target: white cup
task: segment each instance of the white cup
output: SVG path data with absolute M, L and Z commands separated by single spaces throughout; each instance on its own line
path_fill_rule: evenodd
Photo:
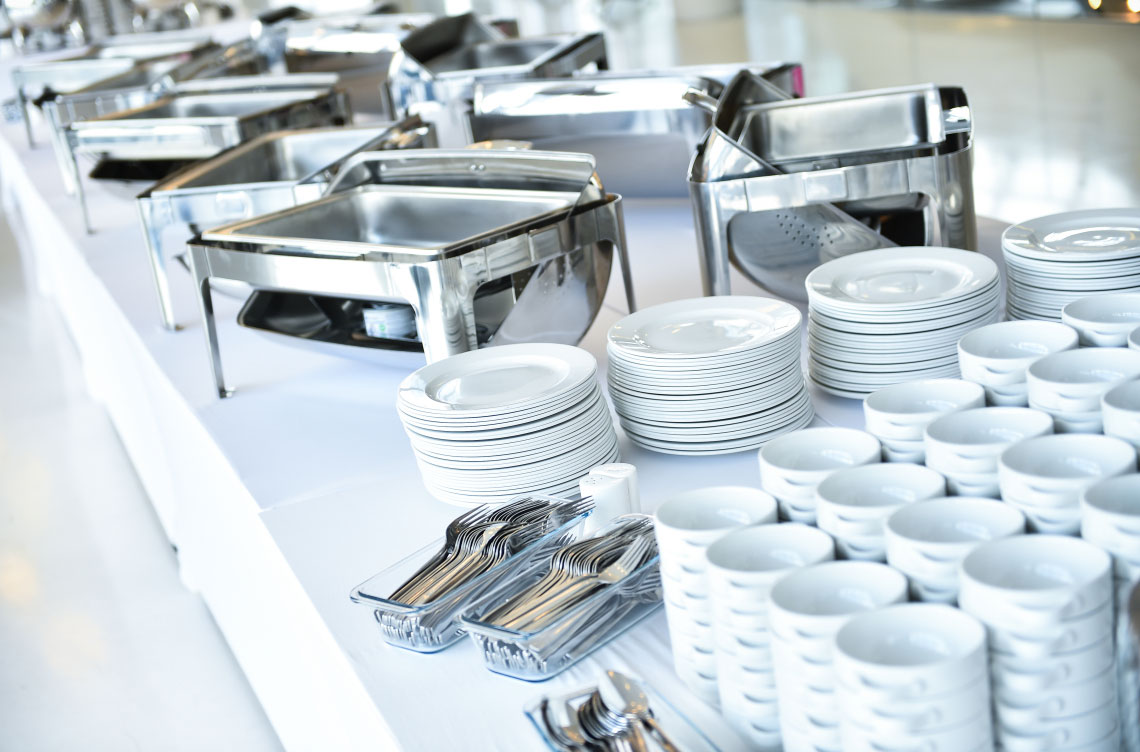
M 1006 493 L 1004 499 L 1006 503 L 1022 512 L 1026 518 L 1027 528 L 1030 532 L 1054 535 L 1075 535 L 1079 532 L 1080 522 L 1080 510 L 1068 500 L 1063 507 L 1049 504 L 1042 504 L 1038 501 L 1026 501 L 1014 494 Z
M 1082 536 L 1100 545 L 1110 547 L 1114 552 L 1140 559 L 1140 474 L 1133 473 L 1104 479 L 1086 488 L 1080 498 Z
M 1078 331 L 1082 347 L 1127 347 L 1128 336 L 1140 323 L 1140 293 L 1119 293 L 1109 294 L 1102 293 L 1073 300 L 1062 308 L 1062 322 Z
M 1062 619 L 1086 613 L 1110 598 L 1112 586 L 1112 565 L 1110 557 L 1102 550 L 1080 539 L 1053 535 L 1018 535 L 981 544 L 965 557 L 960 568 L 961 596 L 976 597 L 975 603 L 1013 615 L 1009 620 L 990 621 L 994 612 L 972 613 L 987 623 L 1025 625 L 1051 625 Z
M 851 723 L 840 724 L 844 752 L 963 752 L 992 746 L 993 732 L 990 719 L 985 717 L 962 724 L 916 735 L 903 733 L 890 736 L 868 732 Z
M 806 428 L 778 437 L 764 446 L 758 453 L 762 487 L 779 499 L 781 511 L 787 519 L 798 522 L 815 523 L 814 489 L 817 485 L 832 472 L 840 468 L 881 462 L 882 452 L 880 443 L 875 437 L 865 432 L 846 428 Z
M 1049 750 L 1056 750 L 1077 748 L 1110 737 L 1119 722 L 1118 704 L 1114 701 L 1105 704 L 1090 712 L 1073 717 L 1039 722 L 1028 728 L 1011 728 L 998 724 L 996 731 L 997 742 L 1008 752 L 1045 752 Z
M 1081 492 L 1100 479 L 1137 471 L 1136 449 L 1122 440 L 1103 436 L 1076 434 L 1039 436 L 1017 443 L 1005 450 L 999 458 L 999 477 L 1003 498 L 1008 494 L 1016 497 L 1022 501 L 1040 506 L 1076 506 Z
M 838 692 L 841 712 L 843 719 L 875 735 L 896 736 L 902 734 L 920 735 L 930 730 L 955 726 L 986 717 L 991 713 L 990 696 L 987 677 L 983 671 L 969 684 L 955 691 L 918 700 L 904 700 L 882 705 L 862 703 L 857 693 L 845 688 L 841 683 Z
M 1051 354 L 1034 362 L 1027 371 L 1028 394 L 1030 404 L 1041 408 L 1063 412 L 1100 411 L 1100 396 L 1117 384 L 1140 377 L 1140 353 L 1120 348 L 1083 348 Z
M 1077 333 L 1071 328 L 1059 323 L 1029 320 L 994 323 L 974 330 L 960 339 L 958 345 L 959 365 L 963 378 L 990 387 L 1000 387 L 1024 382 L 1026 371 L 1031 364 L 1045 355 L 1076 348 L 1078 340 Z
M 824 637 L 829 639 L 851 615 L 905 600 L 907 589 L 906 577 L 886 565 L 869 562 L 846 561 L 822 563 L 794 571 L 779 580 L 772 589 L 769 617 L 774 631 L 784 633 L 795 639 Z
M 985 391 L 976 384 L 958 379 L 930 379 L 903 383 L 879 389 L 864 400 L 864 413 L 867 430 L 877 436 L 893 440 L 921 440 L 924 427 L 934 419 L 948 412 L 975 407 L 984 406 Z
M 1054 420 L 1054 432 L 1060 434 L 1066 433 L 1083 434 L 1098 434 L 1103 432 L 1103 416 L 1100 409 L 1078 412 L 1062 411 L 1044 408 L 1030 400 L 1029 405 L 1034 408 L 1041 409 L 1051 415 Z
M 849 530 L 856 533 L 860 530 L 866 535 L 876 535 L 882 533 L 882 523 L 891 512 L 905 505 L 942 495 L 946 492 L 945 478 L 937 472 L 921 465 L 894 463 L 888 464 L 881 463 L 838 470 L 815 487 L 817 510 L 821 516 L 826 511 L 840 521 L 855 526 Z
M 775 521 L 777 512 L 776 500 L 769 494 L 754 488 L 734 486 L 723 486 L 696 489 L 673 496 L 660 506 L 655 515 L 655 531 L 663 569 L 675 564 L 687 567 L 690 571 L 699 572 L 705 570 L 705 548 L 731 530 L 744 526 Z
M 1019 441 L 1053 433 L 1053 418 L 1045 412 L 1019 407 L 991 407 L 966 410 L 943 416 L 928 425 L 925 434 L 926 464 L 936 470 L 961 474 L 997 473 L 998 457 L 1006 448 Z
M 1116 672 L 1114 667 L 1110 667 L 1099 674 L 1077 683 L 1054 687 L 1029 695 L 1013 696 L 1009 693 L 997 692 L 994 698 L 994 710 L 1000 724 L 1008 728 L 1032 728 L 1040 722 L 1080 715 L 1094 710 L 1098 707 L 1116 699 Z
M 919 502 L 897 510 L 887 520 L 885 529 L 888 563 L 909 575 L 936 580 L 952 578 L 956 584 L 959 564 L 972 550 L 982 543 L 1012 536 L 1024 532 L 1025 518 L 1017 509 L 992 499 L 972 497 L 950 497 Z
M 841 688 L 840 693 L 860 702 L 885 707 L 897 702 L 944 694 L 968 685 L 985 673 L 987 664 L 986 633 L 982 624 L 967 613 L 946 605 L 912 603 L 888 606 L 877 611 L 854 616 L 836 633 L 835 672 Z
M 780 523 L 748 527 L 729 533 L 711 545 L 706 551 L 711 579 L 745 591 L 758 587 L 770 587 L 789 570 L 834 559 L 834 547 L 832 539 L 822 531 L 799 523 Z
M 978 618 L 989 626 L 989 642 L 992 653 L 1029 658 L 1034 657 L 1041 658 L 1067 652 L 1076 651 L 1096 643 L 1112 632 L 1112 603 L 1108 601 L 1088 613 L 1046 626 L 1032 624 L 1011 626 L 990 603 L 978 608 L 977 600 L 959 593 L 960 608 L 971 613 L 979 614 Z
M 1101 408 L 1104 433 L 1127 441 L 1135 446 L 1140 448 L 1140 381 L 1128 381 L 1113 388 L 1102 396 Z
M 1048 656 L 1028 658 L 1001 653 L 991 653 L 991 671 L 995 693 L 1007 696 L 1022 697 L 1056 687 L 1072 685 L 1091 678 L 1114 665 L 1115 655 L 1112 637 L 1108 635 L 1091 644 L 1072 651 L 1058 652 Z
M 969 474 L 944 471 L 941 473 L 946 477 L 948 491 L 951 496 L 983 497 L 996 499 L 1000 497 L 1000 486 L 997 472 L 989 473 Z

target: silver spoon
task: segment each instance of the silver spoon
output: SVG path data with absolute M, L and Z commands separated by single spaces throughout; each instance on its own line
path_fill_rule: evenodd
M 598 687 L 598 695 L 607 709 L 616 714 L 635 719 L 646 727 L 659 745 L 667 752 L 681 752 L 660 727 L 652 713 L 646 693 L 637 682 L 617 671 L 609 670 Z

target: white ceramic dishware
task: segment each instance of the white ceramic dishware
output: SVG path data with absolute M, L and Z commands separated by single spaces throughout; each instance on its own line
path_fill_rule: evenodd
M 1083 348 L 1051 354 L 1038 360 L 1028 368 L 1027 375 L 1029 406 L 1055 414 L 1099 413 L 1101 396 L 1118 384 L 1140 378 L 1140 352 L 1119 348 Z
M 1082 538 L 1108 551 L 1114 557 L 1115 573 L 1119 582 L 1134 582 L 1140 579 L 1140 474 L 1132 473 L 1102 480 L 1086 489 L 1081 495 L 1080 504 L 1081 513 L 1080 532 Z
M 793 305 L 764 297 L 719 296 L 675 301 L 640 310 L 615 323 L 607 333 L 608 381 L 611 398 L 623 428 L 635 444 L 654 451 L 686 455 L 718 454 L 758 448 L 782 433 L 809 425 L 814 415 L 800 366 L 800 332 L 802 316 Z
M 816 518 L 815 501 L 815 487 L 833 471 L 844 468 L 881 462 L 881 446 L 878 440 L 868 433 L 854 429 L 833 427 L 821 427 L 801 430 L 778 438 L 761 449 L 758 454 L 760 471 L 761 487 L 776 498 L 779 502 L 781 514 L 790 521 L 814 523 Z
M 1133 329 L 1129 335 L 1127 341 L 1127 346 L 1133 350 L 1140 350 L 1140 327 Z
M 1026 371 L 1033 362 L 1049 354 L 1077 348 L 1078 336 L 1073 328 L 1054 322 L 1025 320 L 1000 322 L 976 329 L 962 337 L 958 343 L 958 357 L 962 378 L 980 384 L 985 388 L 988 402 L 992 405 L 1005 406 L 1023 406 L 1027 404 Z
M 880 440 L 883 446 L 883 457 L 886 462 L 908 462 L 921 464 L 925 459 L 924 429 L 929 423 L 941 416 L 954 411 L 984 406 L 986 398 L 984 389 L 977 384 L 959 379 L 929 379 L 898 384 L 881 389 L 867 396 L 863 403 L 865 429 Z
M 1135 447 L 1140 448 L 1140 381 L 1128 381 L 1114 387 L 1101 397 L 1101 406 L 1103 430 L 1106 435 L 1117 437 L 1129 442 Z
M 810 377 L 822 389 L 842 397 L 863 397 L 883 387 L 913 380 L 958 376 L 956 340 L 971 329 L 997 321 L 999 292 L 997 265 L 983 255 L 950 248 L 904 247 L 874 250 L 825 262 L 810 273 L 806 281 L 809 304 L 808 337 Z
M 1087 296 L 1066 304 L 1062 310 L 1062 321 L 1076 330 L 1079 334 L 1082 346 L 1093 347 L 1127 347 L 1129 334 L 1140 324 L 1140 293 L 1116 293 Z

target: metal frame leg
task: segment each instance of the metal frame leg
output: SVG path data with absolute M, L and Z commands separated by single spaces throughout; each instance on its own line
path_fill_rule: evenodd
M 620 203 L 614 208 L 617 220 L 616 227 L 616 238 L 612 241 L 622 272 L 624 289 L 629 313 L 637 311 L 636 299 L 630 260 L 628 250 L 628 245 L 625 230 L 622 207 Z
M 221 361 L 220 349 L 213 307 L 209 275 L 202 269 L 204 265 L 203 260 L 199 260 L 196 253 L 191 249 L 190 258 L 191 270 L 197 284 L 203 327 L 211 360 L 211 367 L 215 385 L 219 398 L 224 399 L 233 396 L 234 390 L 227 388 Z
M 140 218 L 142 222 L 145 248 L 155 282 L 160 316 L 164 328 L 171 331 L 176 331 L 180 328 L 176 322 L 172 304 L 166 267 L 166 261 L 161 241 L 161 231 L 155 229 L 156 225 L 148 215 L 155 209 L 148 199 L 140 199 L 138 203 Z
M 79 200 L 85 229 L 88 234 L 93 234 L 93 230 L 90 218 L 84 187 L 82 181 L 74 145 L 74 144 L 69 134 L 67 141 L 68 145 L 67 152 L 67 166 L 71 173 L 76 189 L 76 196 Z
M 31 109 L 32 105 L 24 94 L 22 84 L 17 84 L 17 98 L 24 123 L 25 131 L 29 148 L 35 148 L 35 142 L 33 134 L 31 121 L 32 117 Z
M 730 246 L 728 228 L 729 222 L 736 213 L 725 215 L 714 202 L 693 201 L 693 212 L 698 244 L 703 292 L 705 296 L 731 295 L 730 266 Z

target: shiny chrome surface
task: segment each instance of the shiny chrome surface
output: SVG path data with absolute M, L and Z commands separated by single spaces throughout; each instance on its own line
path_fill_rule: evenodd
M 581 74 L 558 80 L 494 80 L 475 83 L 470 120 L 471 135 L 475 140 L 516 139 L 531 142 L 536 148 L 589 152 L 605 167 L 608 186 L 627 197 L 688 196 L 688 186 L 684 176 L 693 152 L 711 125 L 710 113 L 687 104 L 683 96 L 691 88 L 711 98 L 719 97 L 728 81 L 746 65 L 723 64 L 654 70 Z M 802 91 L 802 75 L 797 64 L 748 65 L 748 68 L 791 95 Z
M 419 114 L 436 120 L 442 143 L 449 146 L 471 142 L 466 116 L 475 83 L 479 80 L 513 78 L 558 78 L 593 66 L 600 71 L 608 68 L 604 37 L 599 33 L 564 34 L 511 40 L 471 13 L 441 18 L 405 37 L 392 59 L 388 75 L 389 96 L 397 111 Z
M 614 252 L 624 255 L 624 231 L 619 196 L 604 193 L 594 175 L 594 161 L 587 155 L 544 152 L 445 150 L 360 153 L 346 163 L 321 200 L 204 232 L 190 242 L 190 252 L 216 385 L 221 396 L 230 394 L 223 375 L 209 282 L 213 278 L 243 281 L 255 288 L 408 305 L 415 313 L 418 336 L 429 362 L 485 345 L 524 341 L 578 342 L 595 317 L 607 287 Z M 476 325 L 479 289 L 490 283 L 504 287 L 508 300 L 499 299 L 498 327 L 480 337 Z
M 66 129 L 68 163 L 89 231 L 90 225 L 77 159 L 80 154 L 92 154 L 115 160 L 144 160 L 205 158 L 262 134 L 278 130 L 346 124 L 353 120 L 347 99 L 339 89 L 284 89 L 280 90 L 174 94 L 137 108 L 70 124 Z
M 70 0 L 6 0 L 3 4 L 3 12 L 10 20 L 12 24 L 18 27 L 39 28 L 51 28 L 67 23 L 74 13 L 75 3 Z
M 413 148 L 435 145 L 431 127 L 414 118 L 399 122 L 357 127 L 311 129 L 272 132 L 187 167 L 138 196 L 138 206 L 155 282 L 163 324 L 169 329 L 176 328 L 166 267 L 175 250 L 182 250 L 190 236 L 212 227 L 276 211 L 319 197 L 343 161 L 360 151 Z
M 690 167 L 689 182 L 702 257 L 705 294 L 729 294 L 729 258 L 750 278 L 781 296 L 804 300 L 803 279 L 820 262 L 848 254 L 890 245 L 938 245 L 975 249 L 977 242 L 971 178 L 972 118 L 963 90 L 927 85 L 791 100 L 759 78 L 743 72 L 712 107 L 714 124 L 697 150 Z M 690 98 L 700 106 L 711 106 L 694 93 Z

